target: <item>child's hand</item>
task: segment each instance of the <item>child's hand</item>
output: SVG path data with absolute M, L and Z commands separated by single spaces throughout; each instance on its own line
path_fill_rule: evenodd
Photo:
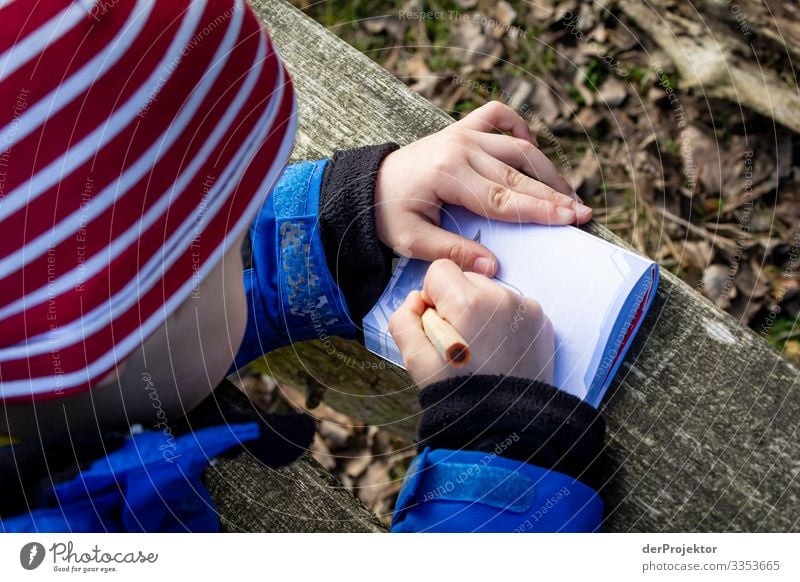
M 399 254 L 431 261 L 440 258 L 448 258 L 467 270 L 493 276 L 497 269 L 497 259 L 484 246 L 439 228 L 442 203 L 448 203 L 463 206 L 480 215 L 511 222 L 553 224 L 585 223 L 591 219 L 591 209 L 573 198 L 570 186 L 532 140 L 527 123 L 510 108 L 498 102 L 490 102 L 442 131 L 419 140 L 390 154 L 383 162 L 379 171 L 375 196 L 377 229 L 380 240 Z M 492 132 L 511 132 L 511 136 Z
M 538 380 L 549 384 L 553 383 L 554 341 L 552 325 L 537 302 L 522 296 L 481 275 L 463 271 L 450 260 L 437 260 L 430 267 L 426 275 L 422 293 L 414 290 L 390 320 L 390 330 L 403 356 L 405 366 L 412 379 L 420 387 L 451 377 L 473 374 L 501 374 Z M 434 307 L 441 317 L 450 322 L 470 345 L 471 360 L 465 367 L 456 369 L 444 362 L 423 331 L 421 316 L 428 306 Z

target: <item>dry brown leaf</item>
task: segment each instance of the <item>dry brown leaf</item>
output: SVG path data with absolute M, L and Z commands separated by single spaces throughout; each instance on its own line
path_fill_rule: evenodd
M 337 465 L 337 461 L 335 456 L 331 454 L 326 441 L 321 437 L 319 433 L 316 433 L 310 449 L 312 456 L 329 471 L 333 471 Z
M 598 100 L 603 103 L 608 107 L 613 108 L 617 107 L 623 103 L 627 97 L 627 86 L 614 76 L 609 76 L 602 85 L 598 93 Z
M 784 349 L 784 352 L 786 356 L 796 361 L 800 360 L 800 341 L 795 340 L 791 340 L 786 342 Z
M 274 401 L 274 395 L 277 388 L 277 382 L 270 376 L 263 374 L 255 375 L 242 375 L 231 380 L 248 398 L 253 403 L 262 410 L 269 411 Z
M 578 12 L 578 17 L 576 25 L 577 29 L 583 32 L 588 32 L 594 27 L 597 21 L 596 16 L 588 3 L 583 2 L 580 5 Z
M 393 481 L 390 476 L 390 470 L 391 466 L 387 462 L 379 461 L 374 463 L 370 464 L 362 478 L 358 482 L 358 497 L 369 507 L 374 507 L 385 494 L 386 487 L 391 485 Z
M 600 166 L 595 154 L 591 149 L 587 149 L 580 163 L 574 171 L 569 175 L 569 181 L 573 188 L 581 197 L 585 199 L 594 195 L 601 180 Z
M 560 115 L 560 109 L 555 99 L 551 90 L 545 85 L 541 83 L 537 83 L 532 98 L 532 102 L 534 110 L 537 114 L 547 126 L 552 125 Z
M 580 133 L 587 133 L 593 129 L 603 118 L 595 109 L 588 107 L 582 107 L 576 116 L 574 120 L 580 129 Z
M 504 27 L 509 28 L 515 20 L 517 16 L 516 10 L 505 0 L 498 0 L 494 6 L 494 18 L 504 25 Z
M 344 470 L 346 474 L 355 479 L 359 477 L 367 468 L 373 460 L 373 458 L 369 451 L 364 451 L 360 454 L 352 458 L 348 459 L 344 462 Z
M 731 299 L 735 297 L 736 293 L 736 288 L 732 285 L 730 269 L 727 265 L 717 264 L 711 264 L 704 271 L 702 279 L 702 290 L 703 294 L 718 306 L 723 309 L 728 309 L 731 305 Z
M 716 195 L 722 192 L 722 160 L 717 142 L 698 127 L 691 125 L 683 129 L 678 139 L 684 171 L 691 188 L 696 189 L 696 183 L 699 179 L 708 194 Z
M 318 432 L 322 438 L 324 438 L 329 445 L 332 451 L 345 448 L 353 433 L 352 428 L 326 420 L 320 420 L 318 427 Z
M 714 250 L 711 246 L 708 241 L 703 240 L 699 241 L 685 241 L 682 248 L 682 265 L 685 267 L 690 267 L 702 270 L 708 266 L 712 259 L 714 254 Z
M 736 286 L 743 296 L 747 297 L 752 301 L 756 301 L 761 304 L 759 300 L 763 298 L 769 290 L 771 285 L 767 274 L 763 268 L 755 258 L 747 262 L 741 262 L 737 273 L 735 279 Z
M 530 5 L 530 15 L 533 20 L 538 23 L 550 22 L 554 20 L 555 12 L 554 8 L 555 4 L 554 0 L 533 0 Z

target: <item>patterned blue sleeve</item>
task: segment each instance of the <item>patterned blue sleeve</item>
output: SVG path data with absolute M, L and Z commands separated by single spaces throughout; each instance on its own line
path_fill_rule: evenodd
M 603 514 L 603 504 L 597 492 L 583 483 L 565 474 L 490 453 L 426 448 L 411 464 L 396 504 L 391 532 L 592 532 L 599 529 Z
M 233 367 L 238 368 L 274 349 L 293 342 L 316 338 L 325 341 L 331 336 L 353 334 L 355 327 L 349 316 L 344 297 L 329 271 L 320 237 L 318 214 L 322 178 L 328 159 L 314 162 L 301 162 L 288 167 L 264 204 L 250 229 L 252 252 L 252 267 L 244 272 L 244 282 L 248 305 L 248 320 L 244 338 Z

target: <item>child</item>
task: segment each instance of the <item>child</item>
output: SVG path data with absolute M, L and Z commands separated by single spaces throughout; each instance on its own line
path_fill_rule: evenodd
M 258 423 L 239 422 L 171 433 L 170 455 L 161 435 L 137 427 L 171 427 L 201 402 L 229 371 L 278 346 L 318 336 L 321 321 L 327 333 L 358 334 L 358 323 L 378 297 L 389 276 L 392 251 L 434 261 L 421 291 L 412 293 L 392 321 L 392 330 L 425 410 L 420 431 L 420 450 L 400 495 L 393 528 L 397 531 L 595 530 L 603 510 L 593 486 L 597 482 L 593 463 L 602 445 L 603 423 L 593 408 L 552 387 L 553 330 L 538 305 L 490 281 L 498 262 L 485 247 L 438 228 L 442 203 L 453 203 L 496 219 L 553 224 L 584 223 L 592 217 L 536 146 L 523 119 L 501 104 L 492 102 L 446 129 L 403 148 L 390 144 L 334 153 L 333 159 L 285 166 L 294 137 L 296 114 L 291 81 L 260 23 L 242 1 L 52 0 L 36 3 L 18 0 L 0 6 L 0 165 L 0 221 L 6 234 L 0 252 L 0 396 L 3 400 L 0 433 L 16 444 L 0 451 L 3 480 L 12 492 L 0 507 L 4 530 L 201 530 L 219 526 L 206 510 L 187 510 L 191 494 L 209 501 L 198 475 L 209 458 L 243 441 L 269 438 Z M 470 341 L 474 362 L 458 372 L 443 365 L 421 329 L 420 316 L 431 305 Z M 73 462 L 54 478 L 52 449 L 70 441 Z M 516 334 L 506 330 L 523 302 L 526 314 Z M 252 251 L 252 267 L 244 270 L 239 252 L 244 241 Z M 273 439 L 263 455 L 275 455 L 280 445 Z M 88 445 L 75 447 L 75 435 L 88 435 Z

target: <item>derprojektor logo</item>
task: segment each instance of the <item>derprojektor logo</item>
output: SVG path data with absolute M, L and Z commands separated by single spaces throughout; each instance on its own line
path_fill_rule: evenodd
M 27 570 L 33 570 L 41 565 L 45 557 L 45 549 L 42 544 L 35 542 L 30 542 L 23 546 L 20 552 L 20 562 L 23 568 Z

